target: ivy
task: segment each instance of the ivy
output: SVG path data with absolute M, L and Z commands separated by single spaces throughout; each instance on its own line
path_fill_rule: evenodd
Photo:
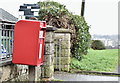
M 87 51 L 90 46 L 91 34 L 90 36 L 89 29 L 91 27 L 89 27 L 84 18 L 85 17 L 81 17 L 77 15 L 74 15 L 66 9 L 66 6 L 56 2 L 52 1 L 45 1 L 41 2 L 38 2 L 38 3 L 40 6 L 39 14 L 39 18 L 37 19 L 42 20 L 43 20 L 47 22 L 47 24 L 58 28 L 64 28 L 69 29 L 73 31 L 71 41 L 72 45 L 71 49 L 72 55 L 76 57 L 79 61 L 80 59 L 81 61 L 82 55 L 86 55 L 87 53 Z

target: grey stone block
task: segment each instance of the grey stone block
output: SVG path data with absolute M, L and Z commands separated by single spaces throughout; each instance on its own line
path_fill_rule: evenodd
M 51 42 L 49 43 L 54 42 L 54 33 L 52 32 L 46 32 L 45 35 L 45 42 Z
M 62 41 L 61 44 L 61 48 L 63 49 L 68 48 L 69 50 L 71 45 L 70 41 Z
M 54 54 L 54 43 L 45 43 L 45 48 L 44 46 L 45 50 L 43 51 L 45 51 L 44 55 L 49 55 Z
M 65 33 L 64 36 L 64 41 L 70 41 L 71 39 L 71 34 L 67 33 Z
M 70 49 L 65 49 L 63 48 L 63 49 L 61 49 L 61 57 L 67 57 L 68 56 L 70 57 L 70 54 L 71 54 Z M 57 50 L 57 57 L 59 57 L 59 49 Z M 55 50 L 54 57 L 56 57 L 56 50 Z M 56 49 L 56 48 L 55 48 Z
M 70 41 L 60 41 L 60 43 L 57 39 L 57 41 L 54 41 L 55 45 L 55 49 L 56 48 L 56 44 L 57 44 L 57 48 L 59 48 L 59 42 L 60 44 L 62 49 L 68 49 L 66 48 L 70 49 L 71 45 Z
M 43 74 L 44 72 L 44 78 L 49 78 L 53 77 L 54 71 L 54 65 L 45 67 L 44 68 Z M 43 75 L 42 74 L 42 76 L 43 76 Z
M 55 41 L 59 39 L 65 40 L 64 39 L 64 34 L 62 33 L 55 33 L 55 37 L 54 35 L 55 39 Z
M 64 56 L 67 57 L 67 56 L 70 57 L 71 51 L 70 50 L 72 49 L 64 49 Z
M 61 65 L 69 65 L 70 63 L 70 57 L 61 57 Z M 59 57 L 57 57 L 57 64 L 56 61 L 56 57 L 54 57 L 54 65 L 58 64 L 59 66 Z
M 70 69 L 70 65 L 61 65 L 61 70 L 64 71 L 69 71 Z M 59 69 L 59 65 L 57 65 L 57 69 Z M 56 65 L 54 65 L 55 70 L 56 69 Z
M 43 64 L 45 66 L 50 66 L 54 64 L 54 54 L 52 55 L 44 55 Z

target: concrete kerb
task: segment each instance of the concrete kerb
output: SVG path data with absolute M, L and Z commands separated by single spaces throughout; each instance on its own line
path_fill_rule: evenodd
M 72 72 L 79 74 L 77 73 L 81 73 L 82 75 L 82 73 L 87 74 L 94 74 L 107 75 L 111 75 L 109 76 L 114 75 L 115 75 L 119 77 L 120 77 L 120 74 L 118 73 L 106 72 L 102 72 L 90 71 L 74 71 Z

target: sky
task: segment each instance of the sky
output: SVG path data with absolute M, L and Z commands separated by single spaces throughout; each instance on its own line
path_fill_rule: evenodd
M 118 34 L 118 1 L 120 1 L 120 0 L 84 0 L 86 1 L 85 6 L 85 13 L 84 15 L 85 19 L 89 26 L 91 26 L 90 30 L 90 34 L 93 35 L 93 34 L 104 35 L 109 35 Z M 17 17 L 19 16 L 18 14 L 19 6 L 24 4 L 25 2 L 27 4 L 31 3 L 33 4 L 38 2 L 39 1 L 45 1 L 43 0 L 0 0 L 0 8 L 2 8 L 7 11 L 11 14 Z M 81 4 L 82 0 L 52 0 L 50 1 L 55 1 L 60 3 L 66 5 L 66 7 L 71 13 L 72 11 L 74 15 L 75 14 L 80 15 L 81 11 Z

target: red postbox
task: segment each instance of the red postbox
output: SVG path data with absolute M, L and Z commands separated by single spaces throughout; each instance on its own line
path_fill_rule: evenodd
M 19 21 L 15 24 L 14 35 L 13 52 L 13 55 L 12 62 L 16 64 L 20 64 L 29 65 L 38 66 L 43 64 L 43 60 L 44 46 L 45 35 L 46 27 L 46 22 L 40 21 L 23 20 L 22 20 Z

